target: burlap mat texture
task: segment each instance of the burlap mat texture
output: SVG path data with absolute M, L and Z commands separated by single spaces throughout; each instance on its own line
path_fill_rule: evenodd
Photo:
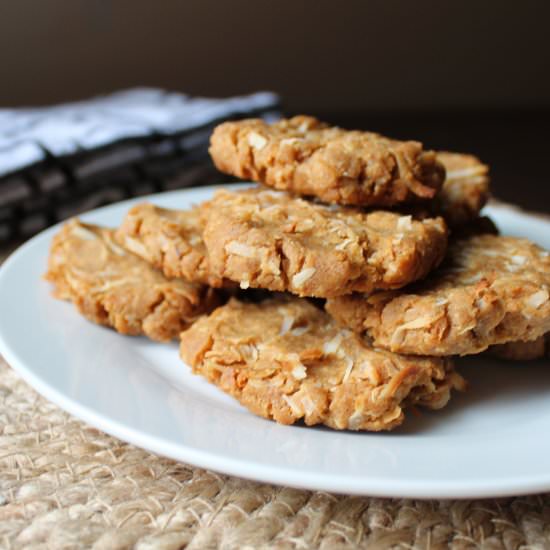
M 64 550 L 85 548 L 102 549 L 265 549 L 341 549 L 345 548 L 458 549 L 550 549 L 550 495 L 493 500 L 465 501 L 423 501 L 349 497 L 260 484 L 218 474 L 159 457 L 111 437 L 79 421 L 41 397 L 2 361 L 0 365 L 0 548 Z

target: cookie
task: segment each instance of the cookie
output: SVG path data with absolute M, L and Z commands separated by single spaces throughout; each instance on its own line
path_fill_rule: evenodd
M 424 151 L 421 143 L 388 139 L 376 133 L 346 130 L 329 126 L 312 117 L 296 116 L 270 125 L 258 118 L 224 123 L 216 127 L 211 137 L 209 152 L 217 168 L 223 172 L 262 183 L 280 190 L 287 190 L 300 195 L 315 196 L 327 203 L 385 207 L 434 197 L 444 180 L 444 169 L 432 151 Z
M 492 346 L 488 349 L 488 353 L 493 356 L 502 359 L 513 361 L 520 361 L 533 360 L 550 357 L 550 334 L 547 334 L 531 341 L 518 341 Z
M 405 406 L 420 405 L 433 409 L 441 408 L 449 401 L 451 388 L 463 389 L 466 383 L 454 370 L 449 359 L 402 356 L 371 348 L 359 337 L 348 330 L 343 330 L 322 310 L 301 298 L 283 299 L 279 298 L 265 301 L 259 304 L 240 302 L 234 299 L 198 321 L 181 335 L 181 357 L 193 370 L 233 397 L 255 414 L 287 425 L 302 420 L 308 425 L 323 424 L 335 429 L 380 431 L 392 429 L 403 422 Z
M 445 253 L 447 238 L 446 226 L 441 218 L 416 221 L 412 217 L 384 211 L 365 213 L 353 208 L 336 206 L 327 206 L 293 197 L 288 194 L 261 189 L 252 189 L 238 192 L 218 191 L 209 205 L 213 214 L 208 217 L 203 236 L 207 248 L 212 271 L 220 277 L 240 282 L 242 288 L 257 287 L 277 291 L 288 291 L 301 296 L 325 297 L 342 295 L 355 291 L 370 292 L 375 289 L 397 288 L 424 277 L 440 262 Z
M 550 330 L 550 253 L 525 239 L 486 234 L 451 243 L 445 264 L 421 283 L 407 289 L 373 294 L 369 296 L 356 295 L 332 299 L 327 302 L 326 309 L 344 325 L 369 336 L 375 345 L 399 353 L 442 356 L 475 354 L 485 350 L 488 346 L 521 340 L 534 340 Z
M 163 274 L 135 255 L 121 247 L 117 241 L 113 230 L 83 223 L 77 220 L 70 220 L 53 239 L 49 259 L 48 271 L 45 278 L 54 284 L 54 295 L 58 298 L 72 301 L 84 316 L 95 323 L 110 326 L 119 332 L 132 335 L 144 334 L 155 340 L 166 341 L 175 338 L 199 316 L 212 310 L 219 303 L 213 289 L 181 280 L 168 280 Z
M 451 227 L 467 224 L 478 217 L 479 213 L 486 203 L 489 197 L 490 183 L 488 166 L 484 164 L 476 157 L 472 155 L 446 152 L 437 152 L 437 159 L 445 167 L 446 177 L 442 188 L 435 200 L 435 208 L 433 212 L 443 216 Z
M 141 203 L 130 209 L 117 232 L 117 238 L 125 248 L 131 251 L 158 269 L 162 270 L 167 277 L 180 277 L 192 282 L 202 283 L 214 287 L 220 287 L 224 283 L 221 279 L 210 272 L 206 249 L 202 238 L 203 224 L 201 218 L 201 212 L 197 207 L 189 210 L 174 210 L 162 208 L 149 203 Z

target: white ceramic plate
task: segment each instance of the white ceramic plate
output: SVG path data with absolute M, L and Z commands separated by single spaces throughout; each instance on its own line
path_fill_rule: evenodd
M 0 353 L 41 394 L 86 422 L 117 437 L 160 454 L 198 466 L 246 478 L 299 487 L 354 494 L 417 498 L 482 497 L 530 493 L 550 490 L 550 365 L 545 361 L 515 365 L 479 357 L 460 360 L 461 370 L 471 384 L 469 392 L 454 395 L 450 405 L 441 411 L 408 416 L 402 428 L 388 434 L 337 432 L 328 429 L 284 426 L 251 415 L 233 400 L 191 373 L 178 357 L 177 344 L 163 345 L 136 337 L 125 337 L 84 320 L 71 305 L 51 298 L 47 282 L 41 280 L 54 227 L 41 233 L 17 250 L 0 268 Z M 504 207 L 490 207 L 486 209 L 504 233 L 525 236 L 550 249 L 550 223 Z M 185 208 L 212 195 L 212 187 L 154 195 L 146 198 L 162 206 Z M 115 226 L 135 199 L 103 208 L 82 216 L 83 221 Z

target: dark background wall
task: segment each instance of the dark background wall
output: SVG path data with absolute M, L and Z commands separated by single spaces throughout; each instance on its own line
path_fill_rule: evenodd
M 429 147 L 474 152 L 491 165 L 495 195 L 531 208 L 550 211 L 550 187 L 547 177 L 550 117 L 550 54 L 549 37 L 550 3 L 540 0 L 507 1 L 375 0 L 286 0 L 282 1 L 224 0 L 115 0 L 6 0 L 0 4 L 0 65 L 1 69 L 0 106 L 16 106 L 51 103 L 82 98 L 130 86 L 149 85 L 209 96 L 222 96 L 266 89 L 280 92 L 287 113 L 308 112 L 344 126 L 377 130 L 396 137 L 422 139 Z
M 334 112 L 453 109 L 457 108 L 548 107 L 550 103 L 548 28 L 550 3 L 542 1 L 481 1 L 307 0 L 268 1 L 258 0 L 161 0 L 19 0 L 0 3 L 0 64 L 2 68 L 1 105 L 16 105 L 63 101 L 133 85 L 149 84 L 206 95 L 226 95 L 271 88 L 284 95 L 289 110 Z

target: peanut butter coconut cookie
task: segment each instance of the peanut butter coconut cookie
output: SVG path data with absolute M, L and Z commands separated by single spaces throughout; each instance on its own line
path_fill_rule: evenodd
M 450 226 L 458 226 L 469 222 L 475 219 L 489 198 L 489 187 L 490 183 L 488 166 L 484 164 L 476 157 L 472 155 L 446 152 L 437 152 L 437 160 L 442 163 L 446 170 L 446 177 L 442 188 L 435 200 L 435 212 L 443 216 Z
M 206 250 L 202 237 L 203 225 L 201 219 L 201 213 L 198 208 L 187 210 L 174 210 L 162 208 L 149 203 L 142 203 L 132 208 L 127 214 L 121 226 L 117 232 L 117 239 L 128 249 L 158 269 L 162 270 L 167 277 L 180 277 L 192 282 L 203 283 L 215 287 L 222 287 L 222 280 L 211 273 Z
M 224 123 L 216 127 L 211 137 L 210 154 L 218 170 L 241 178 L 250 179 L 281 190 L 287 190 L 297 194 L 315 196 L 327 203 L 370 206 L 390 206 L 434 197 L 444 180 L 444 170 L 433 151 L 424 151 L 421 143 L 388 139 L 376 133 L 346 130 L 329 126 L 312 117 L 296 116 L 270 125 L 259 119 L 250 119 Z
M 167 341 L 176 337 L 199 316 L 210 311 L 219 304 L 214 291 L 204 286 L 180 280 L 169 280 L 140 258 L 122 248 L 115 238 L 113 230 L 83 223 L 73 219 L 54 237 L 50 253 L 48 271 L 45 278 L 54 284 L 54 295 L 58 298 L 72 301 L 84 316 L 95 323 L 111 326 L 119 332 L 132 335 L 143 334 L 157 341 Z
M 489 348 L 488 353 L 495 357 L 512 361 L 520 361 L 533 360 L 550 357 L 550 334 L 547 334 L 531 341 L 520 341 L 492 346 Z
M 235 299 L 197 322 L 181 336 L 181 357 L 192 369 L 233 397 L 255 414 L 285 424 L 292 424 L 302 419 L 307 425 L 324 424 L 335 429 L 366 430 L 389 430 L 401 424 L 404 418 L 403 407 L 416 404 L 438 410 L 448 402 L 452 388 L 463 389 L 466 383 L 453 369 L 449 360 L 423 357 L 408 357 L 373 349 L 350 331 L 341 328 L 324 312 L 302 298 L 284 299 L 278 298 L 257 304 L 240 302 Z
M 344 325 L 369 336 L 375 345 L 399 353 L 440 356 L 457 354 L 462 355 L 479 353 L 491 345 L 522 340 L 534 340 L 550 330 L 550 253 L 524 239 L 491 235 L 479 235 L 451 243 L 445 264 L 421 283 L 400 291 L 378 293 L 368 296 L 356 295 L 332 299 L 327 302 L 327 310 Z
M 242 288 L 257 287 L 277 291 L 288 291 L 303 296 L 325 297 L 342 295 L 354 291 L 370 292 L 375 289 L 398 288 L 427 275 L 443 258 L 447 241 L 446 227 L 442 218 L 415 221 L 412 217 L 384 211 L 364 213 L 356 209 L 336 206 L 327 206 L 296 198 L 284 193 L 258 189 L 237 192 L 219 191 L 208 205 L 212 213 L 207 220 L 203 236 L 208 251 L 211 269 L 216 275 L 240 282 Z

